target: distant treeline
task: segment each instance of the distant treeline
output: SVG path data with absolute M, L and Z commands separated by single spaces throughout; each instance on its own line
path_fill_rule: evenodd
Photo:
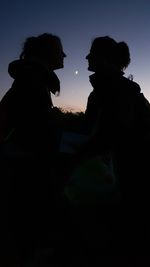
M 74 112 L 66 110 L 60 107 L 58 108 L 54 107 L 53 110 L 54 118 L 55 120 L 61 128 L 62 127 L 65 131 L 82 132 L 83 128 L 84 116 L 84 112 Z

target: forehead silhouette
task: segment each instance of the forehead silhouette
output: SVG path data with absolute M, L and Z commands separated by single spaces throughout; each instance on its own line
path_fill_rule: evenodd
M 91 47 L 91 51 L 96 52 L 107 51 L 107 52 L 115 49 L 117 44 L 116 41 L 111 38 L 107 36 L 105 37 L 99 37 L 95 39 L 94 40 Z

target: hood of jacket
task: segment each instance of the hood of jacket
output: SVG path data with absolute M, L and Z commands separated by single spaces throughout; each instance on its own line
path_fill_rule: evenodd
M 93 74 L 89 76 L 89 80 L 93 88 L 93 93 L 103 96 L 110 97 L 114 96 L 118 94 L 123 96 L 124 95 L 132 95 L 139 94 L 141 91 L 141 89 L 139 85 L 135 82 L 125 77 L 124 76 L 124 72 L 120 71 L 115 71 L 117 72 L 103 72 L 105 73 L 100 72 L 96 72 Z
M 8 72 L 10 76 L 14 79 L 17 79 L 23 77 L 27 77 L 30 75 L 34 75 L 37 77 L 42 77 L 43 80 L 46 86 L 48 87 L 49 91 L 55 94 L 60 92 L 60 82 L 55 72 L 51 71 L 50 71 L 44 67 L 44 66 L 37 62 L 24 60 L 15 60 L 10 63 L 8 67 Z

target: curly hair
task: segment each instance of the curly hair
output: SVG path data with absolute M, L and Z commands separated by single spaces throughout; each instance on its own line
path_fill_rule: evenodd
M 91 50 L 93 52 L 98 56 L 99 56 L 103 55 L 109 62 L 115 65 L 121 69 L 126 69 L 130 62 L 130 54 L 128 45 L 124 42 L 117 42 L 112 38 L 108 37 L 110 36 L 105 36 L 103 37 L 98 37 L 93 40 Z
M 40 35 L 39 34 L 36 38 L 35 36 L 29 37 L 24 42 L 22 51 L 20 55 L 20 59 L 30 58 L 34 56 L 35 57 L 42 55 L 46 55 L 48 53 L 52 52 L 55 47 L 56 42 L 59 43 L 57 42 L 61 43 L 61 41 L 59 37 L 55 35 L 48 33 L 44 33 Z

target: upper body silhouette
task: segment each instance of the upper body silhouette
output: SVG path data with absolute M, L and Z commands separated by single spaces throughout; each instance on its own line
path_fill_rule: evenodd
M 53 131 L 53 126 L 50 119 L 50 112 L 53 106 L 51 97 L 51 93 L 55 94 L 55 93 L 60 91 L 60 83 L 58 78 L 54 72 L 55 69 L 63 68 L 63 61 L 65 56 L 60 38 L 52 34 L 44 33 L 44 34 L 34 37 L 27 38 L 24 44 L 20 59 L 12 62 L 9 65 L 8 71 L 10 76 L 14 79 L 14 81 L 9 91 L 5 95 L 1 101 L 0 105 L 1 127 L 1 142 L 10 138 L 21 145 L 31 148 L 32 147 L 40 149 L 48 147 L 50 149 L 48 142 L 49 138 Z
M 150 128 L 150 108 L 148 100 L 144 96 L 139 85 L 135 82 L 125 77 L 123 72 L 130 62 L 130 55 L 128 45 L 124 42 L 117 42 L 108 36 L 96 38 L 93 42 L 90 51 L 86 58 L 88 60 L 89 64 L 88 70 L 95 72 L 90 77 L 90 81 L 93 87 L 93 91 L 89 95 L 85 114 L 89 130 L 93 136 L 93 140 L 97 145 L 90 148 L 92 154 L 92 148 L 95 153 L 101 153 L 104 151 L 111 150 L 118 157 L 128 154 L 128 158 L 130 158 L 132 152 L 136 155 L 135 151 L 143 147 L 144 142 L 148 142 L 148 131 Z M 140 143 L 140 138 L 142 139 Z
M 107 36 L 95 38 L 92 43 L 90 51 L 86 58 L 88 61 L 88 70 L 94 72 L 90 77 L 90 82 L 93 88 L 88 98 L 85 114 L 88 130 L 91 136 L 90 141 L 85 149 L 85 155 L 101 155 L 107 158 L 111 155 L 111 159 L 113 160 L 116 177 L 118 177 L 121 194 L 121 207 L 123 219 L 122 230 L 119 234 L 121 237 L 121 242 L 126 242 L 122 236 L 123 232 L 127 239 L 130 240 L 128 246 L 130 255 L 132 254 L 130 245 L 141 249 L 141 243 L 145 243 L 148 237 L 148 233 L 149 229 L 146 210 L 149 205 L 149 196 L 147 188 L 149 188 L 148 169 L 148 162 L 149 160 L 148 153 L 150 146 L 150 106 L 148 101 L 144 96 L 139 85 L 134 81 L 129 79 L 124 76 L 124 71 L 130 62 L 130 54 L 128 46 L 125 42 L 118 42 Z M 142 216 L 142 222 L 144 226 L 141 231 L 137 232 L 138 225 L 137 220 L 138 216 Z M 135 226 L 137 223 L 137 229 Z

